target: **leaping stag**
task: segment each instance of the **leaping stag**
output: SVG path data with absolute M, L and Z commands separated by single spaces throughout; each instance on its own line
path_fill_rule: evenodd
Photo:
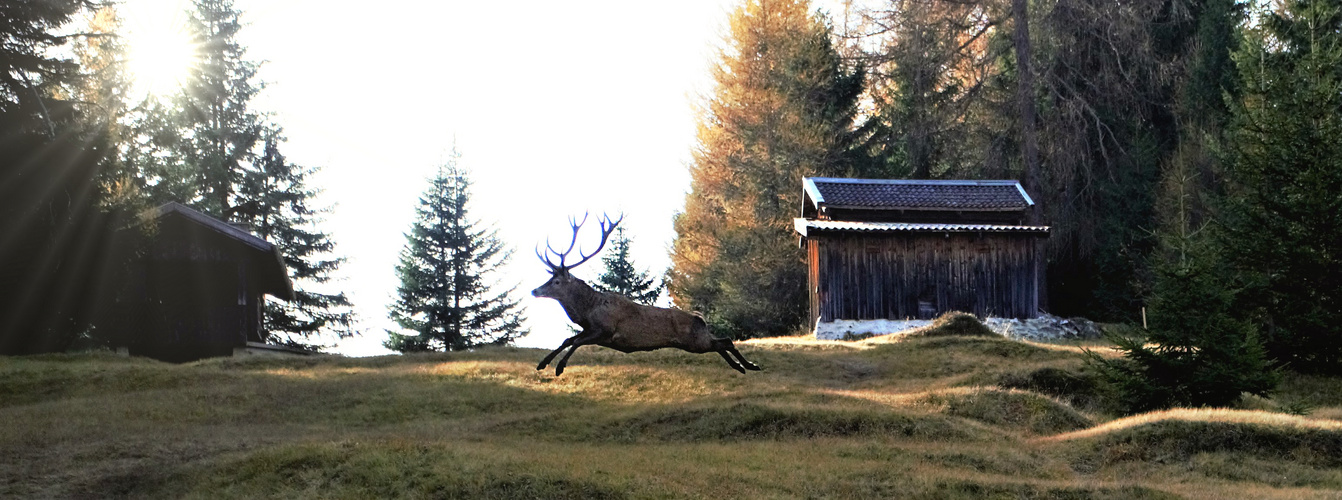
M 548 281 L 531 292 L 533 296 L 553 298 L 559 302 L 571 321 L 581 327 L 581 331 L 566 340 L 539 363 L 536 370 L 543 370 L 562 350 L 569 349 L 555 367 L 556 377 L 562 374 L 570 356 L 582 345 L 598 345 L 627 353 L 672 347 L 695 353 L 718 352 L 733 369 L 743 373 L 747 370 L 761 370 L 758 366 L 748 361 L 734 346 L 731 340 L 712 337 L 703 316 L 683 311 L 638 304 L 619 294 L 597 291 L 582 280 L 571 275 L 570 271 L 598 254 L 623 218 L 613 221 L 603 214 L 599 221 L 602 233 L 600 245 L 590 255 L 579 250 L 580 259 L 576 263 L 566 264 L 565 260 L 574 249 L 580 229 L 587 219 L 586 214 L 581 221 L 570 218 L 573 237 L 567 249 L 561 253 L 546 243 L 548 254 L 543 254 L 537 246 L 536 253 L 552 275 Z M 551 261 L 549 254 L 558 257 L 558 265 Z

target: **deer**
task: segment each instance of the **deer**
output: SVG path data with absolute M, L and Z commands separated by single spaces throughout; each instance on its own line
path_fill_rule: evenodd
M 744 374 L 748 370 L 762 370 L 759 366 L 747 360 L 735 347 L 730 339 L 713 337 L 703 315 L 680 310 L 639 304 L 619 294 L 599 291 L 571 274 L 571 270 L 583 264 L 600 252 L 623 217 L 613 221 L 606 215 L 600 216 L 601 241 L 596 250 L 588 254 L 579 249 L 579 260 L 569 265 L 566 260 L 576 245 L 580 228 L 587 222 L 587 214 L 580 220 L 568 218 L 574 236 L 564 252 L 556 251 L 546 239 L 546 254 L 542 254 L 537 244 L 536 253 L 552 275 L 548 281 L 531 292 L 534 297 L 554 299 L 559 302 L 569 319 L 582 329 L 542 359 L 536 369 L 541 371 L 561 352 L 568 350 L 555 366 L 555 377 L 562 375 L 569 359 L 578 348 L 585 345 L 596 345 L 627 353 L 665 348 L 676 348 L 695 354 L 718 352 L 730 367 Z M 558 265 L 552 261 L 549 254 L 558 258 Z

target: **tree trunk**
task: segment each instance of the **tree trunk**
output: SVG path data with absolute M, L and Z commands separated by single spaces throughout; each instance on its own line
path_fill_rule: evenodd
M 1029 31 L 1028 0 L 1012 0 L 1012 13 L 1015 23 L 1013 38 L 1017 58 L 1019 75 L 1017 96 L 1020 121 L 1024 172 L 1023 187 L 1035 203 L 1029 214 L 1029 224 L 1034 225 L 1043 225 L 1042 204 L 1035 114 L 1033 65 Z M 1041 248 L 1035 253 L 1039 263 L 1036 267 L 1036 277 L 1039 310 L 1046 311 L 1049 307 L 1047 277 L 1047 249 Z
M 1012 15 L 1015 21 L 1013 40 L 1017 58 L 1019 75 L 1017 96 L 1020 122 L 1024 172 L 1023 187 L 1036 203 L 1030 214 L 1030 224 L 1039 225 L 1042 221 L 1039 172 L 1039 167 L 1034 98 L 1034 80 L 1028 18 L 1028 0 L 1012 0 Z

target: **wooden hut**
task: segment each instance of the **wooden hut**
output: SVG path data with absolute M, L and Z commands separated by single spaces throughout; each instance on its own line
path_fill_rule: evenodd
M 1024 225 L 1033 202 L 1016 180 L 882 180 L 813 177 L 803 179 L 802 217 L 794 220 L 807 260 L 811 321 L 820 336 L 834 321 L 866 321 L 933 318 L 953 309 L 984 316 L 1027 318 L 1037 316 L 1041 241 L 1048 235 L 1049 227 Z
M 133 355 L 141 355 L 167 361 L 180 362 L 216 356 L 229 356 L 239 352 L 285 350 L 280 346 L 266 345 L 267 335 L 261 325 L 264 293 L 286 300 L 293 300 L 294 292 L 279 250 L 276 246 L 246 231 L 178 203 L 170 202 L 146 213 L 144 218 L 151 235 L 142 245 L 116 298 L 118 342 Z

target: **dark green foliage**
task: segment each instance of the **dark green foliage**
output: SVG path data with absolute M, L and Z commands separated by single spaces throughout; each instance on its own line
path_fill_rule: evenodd
M 618 227 L 611 238 L 611 249 L 602 259 L 605 269 L 593 285 L 598 290 L 619 294 L 641 304 L 653 305 L 660 295 L 662 286 L 649 272 L 637 270 L 630 256 L 631 239 L 625 235 L 624 227 Z
M 1149 304 L 1151 330 L 1145 338 L 1132 338 L 1115 335 L 1109 336 L 1125 354 L 1123 359 L 1110 360 L 1091 353 L 1090 362 L 1114 388 L 1123 410 L 1134 413 L 1177 406 L 1203 406 L 1226 407 L 1237 403 L 1243 393 L 1267 396 L 1276 386 L 1281 378 L 1270 366 L 1253 325 L 1235 317 L 1234 295 L 1217 267 L 1215 257 L 1202 247 L 1192 247 L 1175 260 L 1157 265 L 1157 279 Z
M 1246 31 L 1245 42 L 1234 56 L 1241 73 L 1242 98 L 1231 98 L 1231 121 L 1222 246 L 1228 261 L 1243 282 L 1239 308 L 1261 326 L 1261 335 L 1270 355 L 1297 371 L 1342 373 L 1342 258 L 1337 253 L 1342 241 L 1342 138 L 1342 1 L 1289 1 L 1278 11 L 1261 16 L 1261 28 Z
M 523 319 L 516 300 L 510 298 L 513 287 L 499 292 L 493 277 L 512 254 L 493 230 L 468 217 L 469 183 L 466 170 L 458 165 L 459 155 L 454 151 L 448 162 L 440 168 L 429 189 L 420 200 L 416 220 L 409 233 L 396 271 L 400 279 L 397 298 L 389 314 L 402 328 L 416 332 L 408 335 L 390 332 L 386 347 L 400 352 L 461 350 L 488 344 L 504 344 L 525 333 L 521 326 Z
M 84 1 L 0 2 L 0 116 L 0 229 L 0 341 L 0 354 L 64 350 L 86 330 L 94 312 L 95 291 L 116 267 L 105 251 L 119 219 L 105 211 L 97 183 L 105 149 L 107 128 L 98 125 L 69 97 L 69 89 L 82 84 L 76 61 L 62 54 L 75 36 L 58 35 L 76 15 L 90 11 L 93 3 Z
M 328 287 L 332 274 L 345 259 L 329 256 L 335 247 L 329 236 L 315 227 L 326 210 L 313 208 L 309 205 L 316 192 L 305 184 L 316 169 L 302 167 L 289 162 L 278 149 L 283 140 L 278 130 L 268 131 L 263 141 L 264 149 L 252 167 L 245 170 L 237 192 L 238 206 L 234 208 L 234 220 L 246 222 L 259 236 L 280 247 L 291 279 L 295 286 L 295 300 L 287 302 L 272 300 L 265 304 L 264 324 L 275 341 L 289 345 L 318 347 L 314 342 L 320 334 L 329 333 L 341 338 L 352 336 L 353 314 L 350 303 L 343 292 L 321 292 L 316 290 Z
M 240 21 L 241 12 L 234 8 L 230 0 L 195 0 L 188 24 L 198 45 L 199 59 L 176 104 L 180 137 L 176 153 L 191 169 L 193 196 L 181 200 L 208 214 L 224 220 L 232 220 L 237 203 L 235 192 L 244 175 L 244 170 L 255 161 L 266 126 L 264 118 L 250 103 L 263 86 L 257 79 L 258 64 L 244 58 L 246 49 L 237 38 L 242 25 Z

